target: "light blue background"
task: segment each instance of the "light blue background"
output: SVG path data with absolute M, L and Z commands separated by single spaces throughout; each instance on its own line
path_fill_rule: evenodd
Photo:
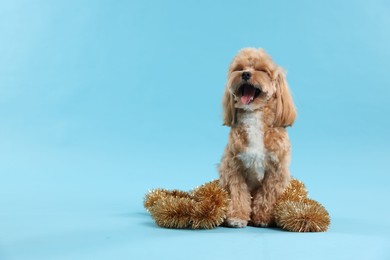
M 15 1 L 0 1 L 0 259 L 310 259 L 390 259 L 389 189 L 390 127 L 390 5 L 388 1 L 94 1 Z M 227 141 L 228 128 L 221 126 L 221 100 L 228 64 L 239 49 L 247 46 L 262 47 L 288 72 L 288 79 L 298 111 L 298 120 L 289 131 L 293 147 L 292 174 L 305 182 L 313 198 L 323 203 L 332 216 L 332 225 L 328 233 L 301 234 L 258 228 L 235 229 L 219 228 L 207 231 L 158 229 L 141 205 L 147 189 L 159 187 L 187 190 L 217 177 L 216 167 Z

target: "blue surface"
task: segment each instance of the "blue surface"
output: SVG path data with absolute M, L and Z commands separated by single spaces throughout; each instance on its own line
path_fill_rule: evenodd
M 0 259 L 277 259 L 390 259 L 389 189 L 390 63 L 390 5 L 384 1 L 180 1 L 24 1 L 0 1 Z M 228 128 L 221 126 L 221 100 L 228 64 L 239 49 L 248 46 L 263 47 L 272 55 L 275 61 L 286 69 L 299 116 L 294 127 L 289 130 L 293 146 L 291 172 L 305 182 L 313 198 L 323 203 L 332 216 L 332 226 L 327 233 L 301 234 L 259 228 L 234 229 L 220 228 L 204 231 L 158 229 L 141 205 L 147 189 L 159 187 L 187 190 L 217 177 L 216 167 L 227 141 Z

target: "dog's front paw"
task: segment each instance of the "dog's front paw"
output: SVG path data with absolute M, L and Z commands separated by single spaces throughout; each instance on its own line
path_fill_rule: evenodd
M 270 224 L 261 222 L 259 223 L 252 223 L 252 225 L 256 227 L 260 227 L 265 228 L 269 226 L 269 225 Z
M 257 217 L 252 216 L 252 218 L 250 222 L 250 225 L 257 227 L 261 227 L 263 228 L 270 227 L 274 227 L 274 221 L 270 214 L 267 216 L 255 216 Z
M 243 228 L 247 226 L 248 222 L 247 220 L 244 220 L 236 218 L 229 218 L 225 220 L 225 222 L 226 226 L 236 228 Z

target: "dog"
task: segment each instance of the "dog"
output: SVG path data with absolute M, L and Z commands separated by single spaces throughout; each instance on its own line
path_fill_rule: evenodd
M 228 142 L 218 168 L 220 186 L 229 192 L 230 198 L 226 220 L 224 224 L 229 227 L 241 228 L 250 225 L 262 227 L 274 226 L 273 209 L 275 204 L 291 180 L 289 171 L 290 157 L 290 142 L 286 128 L 294 123 L 296 116 L 296 109 L 286 81 L 283 69 L 273 62 L 271 58 L 263 49 L 246 48 L 239 51 L 230 64 L 227 81 L 223 96 L 223 120 L 225 125 L 231 127 Z

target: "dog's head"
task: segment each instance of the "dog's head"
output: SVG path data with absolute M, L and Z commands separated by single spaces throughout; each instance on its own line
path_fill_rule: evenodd
M 292 125 L 295 119 L 296 114 L 294 104 L 286 82 L 283 70 L 273 62 L 271 58 L 262 49 L 248 48 L 240 50 L 233 60 L 228 71 L 228 77 L 223 100 L 224 125 L 233 126 L 236 122 L 236 115 L 237 109 L 242 109 L 248 111 L 253 111 L 261 109 L 266 106 L 273 104 L 271 108 L 274 113 L 274 121 L 273 126 L 279 126 L 284 127 Z

